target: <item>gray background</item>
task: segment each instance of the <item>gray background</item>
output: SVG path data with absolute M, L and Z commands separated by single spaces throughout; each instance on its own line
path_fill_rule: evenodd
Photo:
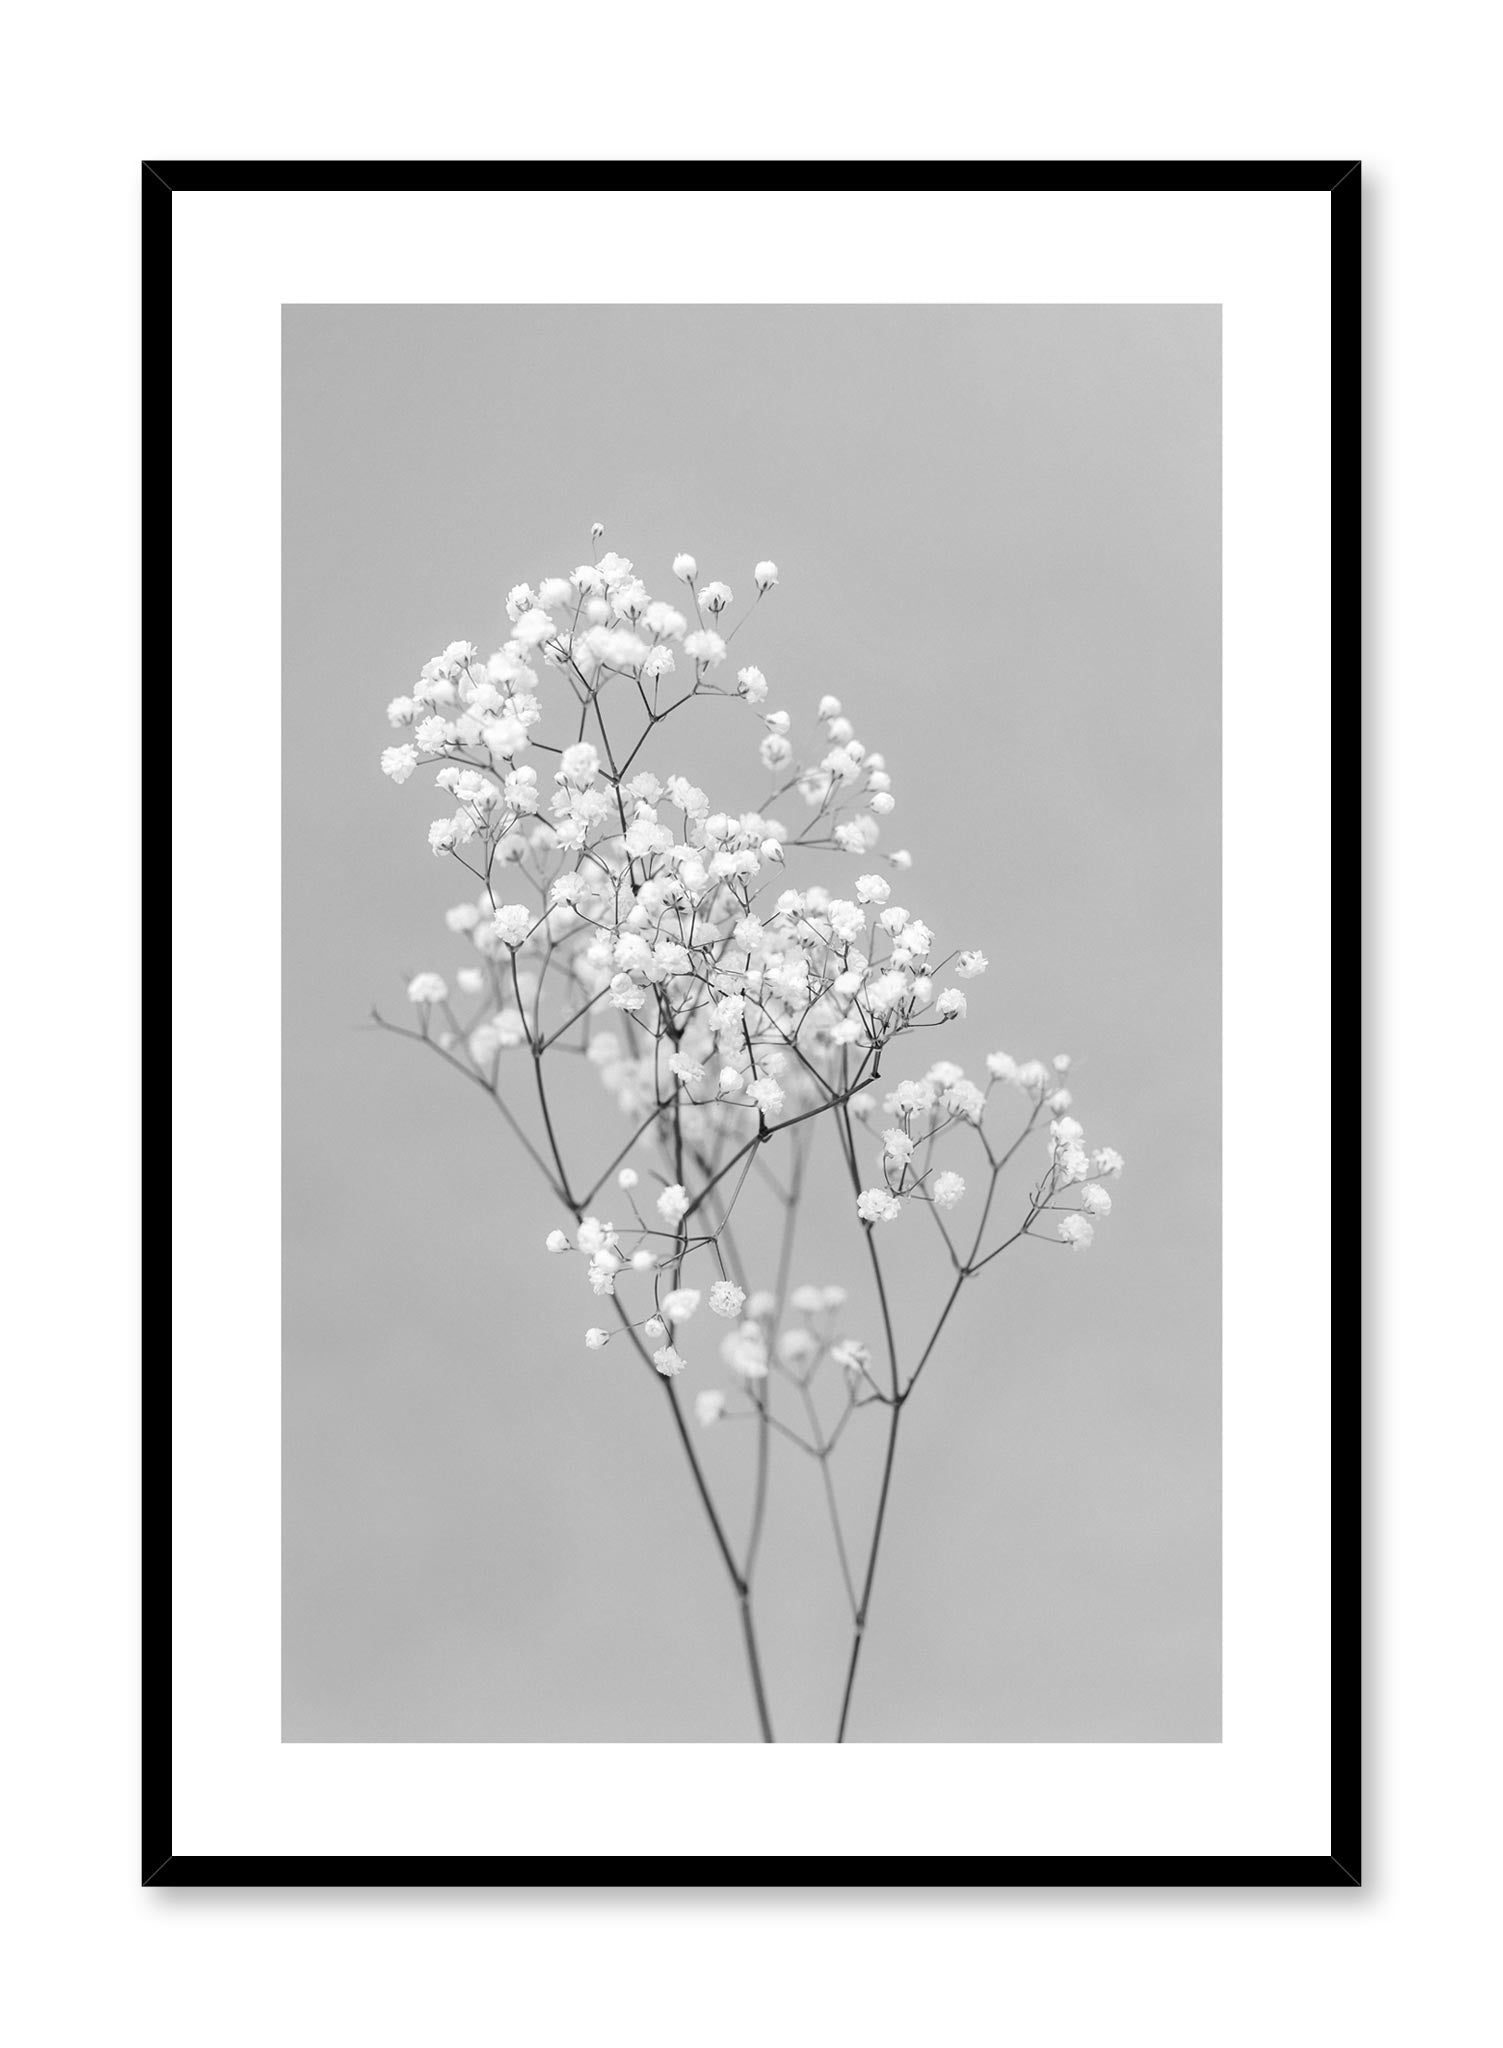
M 830 689 L 894 770 L 899 805 L 882 841 L 916 855 L 900 895 L 950 943 L 989 953 L 967 1020 L 889 1068 L 1066 1050 L 1086 1135 L 1127 1154 L 1115 1212 L 1082 1257 L 1020 1244 L 969 1289 L 908 1412 L 850 1740 L 1218 1740 L 1220 1727 L 1219 1346 L 1219 314 L 1215 308 L 294 308 L 284 320 L 284 1737 L 293 1740 L 755 1740 L 734 1608 L 658 1392 L 621 1344 L 589 1355 L 578 1339 L 594 1308 L 573 1264 L 539 1255 L 549 1201 L 480 1094 L 420 1049 L 362 1026 L 372 1000 L 405 1022 L 404 976 L 464 961 L 441 919 L 465 878 L 427 853 L 428 773 L 398 791 L 377 772 L 386 704 L 450 638 L 500 644 L 506 587 L 586 560 L 591 519 L 664 596 L 679 548 L 748 597 L 752 562 L 773 555 L 785 581 L 735 643 L 799 722 Z M 848 1634 L 812 1471 L 791 1449 L 777 1464 L 758 1604 L 779 1739 L 830 1738 Z M 666 754 L 736 809 L 763 790 L 744 711 L 696 706 Z M 811 1215 L 794 1277 L 861 1285 L 848 1194 Z M 887 1231 L 910 1332 L 943 1292 L 936 1237 Z M 738 1529 L 751 1432 L 725 1428 L 699 1440 Z M 572 1146 L 615 1149 L 616 1112 L 593 1084 L 565 1112 Z M 838 1469 L 859 1529 L 876 1429 Z M 684 1392 L 722 1378 L 696 1360 Z

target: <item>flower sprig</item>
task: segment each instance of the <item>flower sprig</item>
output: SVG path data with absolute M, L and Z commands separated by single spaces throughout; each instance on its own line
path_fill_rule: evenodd
M 910 1079 L 882 1080 L 900 1042 L 967 1017 L 967 984 L 989 967 L 978 947 L 942 954 L 932 927 L 893 896 L 912 856 L 880 845 L 899 800 L 883 755 L 868 748 L 840 697 L 825 692 L 802 734 L 758 665 L 731 666 L 730 643 L 781 580 L 773 561 L 755 565 L 753 603 L 735 625 L 735 591 L 683 552 L 671 564 L 683 596 L 653 598 L 628 558 L 602 551 L 570 572 L 508 590 L 506 639 L 486 658 L 472 641 L 452 641 L 386 709 L 401 737 L 379 763 L 396 785 L 429 768 L 445 802 L 426 842 L 471 878 L 445 922 L 467 955 L 450 976 L 426 969 L 407 982 L 417 1037 L 489 1094 L 549 1185 L 565 1217 L 545 1234 L 547 1251 L 577 1261 L 585 1287 L 615 1318 L 584 1329 L 588 1351 L 624 1341 L 661 1382 L 739 1606 L 762 1736 L 773 1739 L 751 1600 L 772 1441 L 788 1441 L 818 1465 L 854 1631 L 837 1739 L 843 1739 L 870 1601 L 898 1424 L 962 1286 L 1023 1237 L 1084 1250 L 1109 1212 L 1122 1158 L 1106 1147 L 1088 1153 L 1065 1080 L 1071 1062 L 988 1057 L 984 1081 L 941 1059 Z M 813 1130 L 833 1130 L 876 1294 L 876 1348 L 845 1322 L 845 1287 L 789 1287 L 788 1266 Z M 900 1357 L 877 1238 L 910 1211 L 928 1211 L 947 1251 L 952 1280 L 929 1341 L 911 1364 Z M 669 760 L 643 759 L 662 727 L 701 697 L 746 720 L 750 801 L 722 809 Z M 725 1377 L 695 1394 L 691 1411 L 705 1429 L 744 1419 L 757 1427 L 756 1509 L 748 1542 L 733 1546 L 685 1422 L 674 1382 L 707 1353 Z M 602 1171 L 571 1174 L 558 1140 L 548 1076 L 564 1055 L 578 1054 L 631 1128 Z M 883 1480 L 863 1579 L 853 1573 L 830 1466 L 853 1416 L 870 1407 L 887 1413 Z M 785 1218 L 771 1285 L 755 1286 L 732 1225 L 754 1169 L 775 1190 Z M 1035 1132 L 1048 1148 L 1018 1224 L 994 1225 L 1004 1169 Z M 847 885 L 793 884 L 790 863 L 815 848 L 851 860 Z M 598 1201 L 612 1178 L 611 1217 Z

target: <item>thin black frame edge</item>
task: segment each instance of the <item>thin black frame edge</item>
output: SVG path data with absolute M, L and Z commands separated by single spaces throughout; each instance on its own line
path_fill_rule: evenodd
M 643 189 L 668 189 L 688 185 L 727 189 L 762 189 L 791 184 L 905 190 L 918 186 L 1031 191 L 1333 191 L 1361 165 L 1357 159 L 1323 160 L 917 160 L 824 160 L 820 159 L 452 161 L 430 160 L 317 161 L 143 160 L 143 177 L 171 192 L 327 190 L 372 191 L 420 190 L 465 192 L 504 189 L 593 189 L 604 182 Z
M 683 1885 L 798 1889 L 812 1884 L 889 1890 L 900 1886 L 1232 1886 L 1361 1887 L 1363 1761 L 1361 1689 L 1361 1341 L 1332 1348 L 1332 1410 L 1349 1418 L 1332 1436 L 1331 1855 L 1322 1857 L 895 1857 L 875 1879 L 867 1859 L 174 1856 L 171 1850 L 170 1583 L 171 1402 L 168 1372 L 145 1368 L 146 1339 L 167 1281 L 145 1269 L 142 1294 L 142 1886 L 486 1886 Z M 627 169 L 649 189 L 697 182 L 729 188 L 789 183 L 901 189 L 920 182 L 978 189 L 1323 190 L 1331 193 L 1332 700 L 1359 717 L 1361 677 L 1361 160 L 1270 162 L 784 162 L 776 164 L 668 161 L 628 166 L 586 163 L 218 162 L 142 159 L 142 659 L 170 633 L 171 313 L 171 201 L 174 191 L 311 189 L 450 190 L 592 186 L 606 171 Z
M 141 1596 L 142 1822 L 143 1886 L 171 1855 L 171 1699 L 172 1431 L 170 1347 L 150 1343 L 152 1329 L 171 1331 L 168 1258 L 141 1262 Z M 171 517 L 172 423 L 172 189 L 143 161 L 141 236 L 141 623 L 143 676 L 170 640 L 172 608 Z M 160 1115 L 167 1119 L 164 1154 L 170 1158 L 171 1056 L 159 1033 L 143 1035 L 143 1104 L 155 1091 Z M 152 1192 L 153 1172 L 145 1144 L 141 1154 L 143 1216 Z M 147 873 L 143 806 L 142 874 Z M 152 1060 L 161 1079 L 153 1091 Z
M 1331 465 L 1331 700 L 1333 719 L 1346 714 L 1353 749 L 1360 749 L 1362 686 L 1362 166 L 1356 160 L 1331 189 L 1330 248 Z M 1364 1349 L 1359 1315 L 1356 1336 L 1337 1335 L 1334 1285 L 1330 1342 L 1331 1374 L 1331 1839 L 1333 1856 L 1359 1885 L 1362 1865 L 1363 1720 L 1362 1693 L 1362 1373 Z M 1333 924 L 1332 1019 L 1346 1006 L 1355 1027 L 1360 985 L 1360 943 L 1355 926 L 1338 942 Z M 1339 816 L 1360 842 L 1360 785 L 1355 777 L 1343 778 L 1340 749 L 1332 745 L 1332 836 Z M 1336 961 L 1346 955 L 1346 986 L 1354 993 L 1337 1002 Z M 1348 1260 L 1346 1289 L 1360 1301 L 1357 1253 Z M 1343 1270 L 1333 1262 L 1333 1283 Z
M 912 1886 L 999 1889 L 1036 1886 L 1069 1888 L 1287 1886 L 1358 1889 L 1358 1880 L 1336 1857 L 1094 1856 L 815 1858 L 694 1857 L 314 1856 L 173 1856 L 143 1878 L 144 1886 L 313 1886 L 376 1887 L 429 1886 L 581 1889 L 628 1885 L 654 1888 L 801 1890 L 812 1888 L 891 1890 Z

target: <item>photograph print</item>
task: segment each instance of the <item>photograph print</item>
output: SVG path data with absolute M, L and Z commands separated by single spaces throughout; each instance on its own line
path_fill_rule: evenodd
M 293 305 L 283 308 L 283 1743 L 1218 1743 L 1221 1738 L 1221 319 L 1217 305 Z

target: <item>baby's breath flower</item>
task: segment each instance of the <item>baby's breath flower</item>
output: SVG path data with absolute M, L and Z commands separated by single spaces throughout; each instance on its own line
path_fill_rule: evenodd
M 860 1193 L 857 1202 L 858 1215 L 865 1223 L 887 1222 L 895 1220 L 901 1211 L 901 1201 L 886 1188 L 871 1188 Z
M 695 1397 L 694 1410 L 697 1422 L 704 1427 L 710 1427 L 722 1418 L 727 1404 L 725 1395 L 718 1390 L 703 1390 Z
M 661 1317 L 654 1315 L 646 1320 L 642 1327 L 644 1336 L 651 1344 L 659 1344 L 667 1337 L 668 1329 L 666 1321 Z
M 699 666 L 710 668 L 717 666 L 726 658 L 726 643 L 720 635 L 707 629 L 702 629 L 686 636 L 683 643 L 685 654 Z
M 667 1293 L 662 1300 L 661 1307 L 668 1320 L 676 1325 L 688 1320 L 698 1308 L 701 1298 L 701 1290 L 692 1288 L 678 1288 Z
M 515 624 L 514 637 L 522 648 L 527 649 L 538 647 L 557 633 L 558 629 L 551 617 L 545 610 L 535 607 L 522 613 Z
M 748 1097 L 766 1115 L 775 1115 L 783 1108 L 785 1100 L 784 1092 L 775 1080 L 763 1075 L 749 1083 L 745 1091 Z
M 639 1176 L 635 1169 L 626 1166 L 617 1174 L 617 1186 L 623 1190 L 629 1190 L 637 1187 Z
M 673 558 L 672 569 L 674 576 L 691 584 L 697 574 L 697 565 L 694 555 L 686 553 L 680 553 Z
M 547 1234 L 545 1241 L 545 1249 L 552 1254 L 568 1253 L 571 1249 L 570 1241 L 564 1232 L 556 1228 Z
M 754 572 L 754 579 L 759 592 L 763 592 L 775 586 L 780 578 L 776 563 L 769 560 L 764 560 L 757 563 Z
M 658 1196 L 656 1205 L 659 1216 L 666 1224 L 675 1225 L 681 1221 L 689 1206 L 689 1199 L 685 1188 L 680 1184 L 673 1184 L 664 1189 Z
M 417 974 L 409 983 L 407 990 L 408 999 L 415 1004 L 437 1004 L 445 1001 L 448 993 L 446 984 L 441 976 L 431 971 Z
M 733 594 L 727 585 L 719 581 L 710 581 L 699 591 L 699 602 L 703 609 L 708 610 L 713 616 L 717 616 L 733 602 Z
M 870 1352 L 865 1344 L 854 1338 L 846 1338 L 832 1347 L 830 1354 L 832 1361 L 854 1376 L 859 1377 L 869 1376 Z
M 940 993 L 935 1006 L 937 1016 L 946 1020 L 965 1017 L 967 1010 L 967 999 L 958 989 L 947 989 Z
M 504 906 L 497 911 L 494 919 L 493 928 L 496 937 L 502 944 L 513 948 L 524 943 L 534 923 L 533 913 L 524 905 L 513 904 Z
M 779 1337 L 776 1347 L 777 1358 L 785 1365 L 797 1369 L 802 1369 L 811 1366 L 820 1353 L 820 1341 L 808 1328 L 796 1327 L 786 1331 Z
M 762 1325 L 759 1321 L 748 1319 L 726 1335 L 720 1346 L 722 1361 L 739 1377 L 750 1380 L 766 1378 L 769 1372 L 767 1341 Z
M 1123 1172 L 1124 1160 L 1120 1153 L 1111 1148 L 1100 1148 L 1092 1154 L 1092 1163 L 1097 1173 L 1117 1178 Z
M 1081 1192 L 1082 1208 L 1091 1216 L 1104 1217 L 1111 1213 L 1112 1205 L 1112 1197 L 1105 1188 L 1095 1182 L 1084 1187 Z
M 415 771 L 418 765 L 417 750 L 409 743 L 384 749 L 380 758 L 381 771 L 399 785 L 405 782 Z
M 962 951 L 959 956 L 956 967 L 957 974 L 964 979 L 974 978 L 984 973 L 989 964 L 985 954 L 977 950 Z
M 1094 1238 L 1094 1226 L 1085 1216 L 1073 1213 L 1060 1217 L 1057 1227 L 1059 1237 L 1073 1250 L 1088 1249 Z
M 719 1280 L 712 1285 L 709 1294 L 709 1307 L 713 1313 L 729 1319 L 739 1316 L 746 1298 L 744 1290 L 728 1280 Z
M 684 1370 L 685 1361 L 673 1346 L 669 1345 L 652 1353 L 653 1363 L 658 1372 L 665 1377 L 674 1377 Z
M 603 1348 L 608 1341 L 608 1332 L 598 1326 L 589 1328 L 585 1334 L 585 1343 L 587 1348 L 594 1349 Z
M 764 701 L 768 693 L 768 685 L 766 677 L 760 669 L 754 666 L 749 666 L 738 671 L 738 690 L 747 702 L 755 704 Z
M 964 1179 L 958 1172 L 948 1170 L 938 1173 L 932 1184 L 932 1197 L 937 1206 L 946 1209 L 954 1208 L 964 1196 L 966 1185 Z
M 943 1099 L 945 1108 L 952 1114 L 978 1126 L 984 1114 L 986 1101 L 985 1092 L 963 1076 L 946 1086 Z

